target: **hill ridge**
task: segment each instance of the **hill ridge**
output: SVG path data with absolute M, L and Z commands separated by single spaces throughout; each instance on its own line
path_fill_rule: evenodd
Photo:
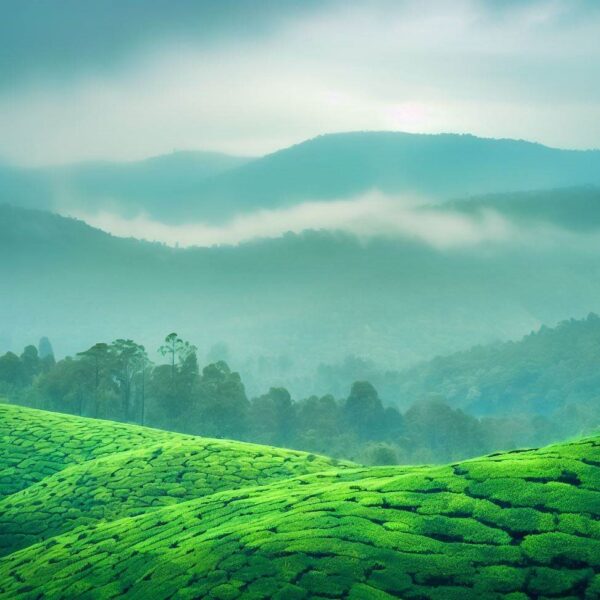
M 130 164 L 93 164 L 24 171 L 4 166 L 0 196 L 21 206 L 40 207 L 64 212 L 69 209 L 86 212 L 113 211 L 129 218 L 143 212 L 156 220 L 167 223 L 182 223 L 194 220 L 220 224 L 242 213 L 288 207 L 296 203 L 351 198 L 375 189 L 390 195 L 409 194 L 439 201 L 471 195 L 600 183 L 600 150 L 562 150 L 524 140 L 487 138 L 457 133 L 428 134 L 388 131 L 354 131 L 324 134 L 256 158 L 248 159 L 203 153 L 196 157 L 197 170 L 187 154 L 167 154 Z

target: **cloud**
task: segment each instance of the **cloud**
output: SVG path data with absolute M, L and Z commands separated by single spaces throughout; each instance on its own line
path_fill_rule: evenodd
M 125 160 L 164 153 L 175 149 L 209 149 L 256 156 L 319 134 L 336 131 L 386 129 L 419 132 L 469 132 L 484 136 L 526 138 L 561 147 L 598 147 L 600 138 L 600 78 L 596 75 L 600 57 L 600 4 L 581 1 L 541 0 L 510 2 L 467 0 L 423 2 L 382 0 L 378 2 L 312 2 L 302 11 L 297 3 L 244 2 L 226 3 L 225 10 L 205 19 L 188 7 L 208 4 L 183 2 L 171 16 L 169 5 L 151 1 L 147 31 L 157 33 L 128 41 L 127 32 L 135 25 L 135 14 L 124 9 L 102 26 L 116 35 L 115 51 L 120 60 L 99 61 L 111 36 L 87 49 L 86 40 L 80 39 L 84 56 L 78 63 L 76 46 L 69 46 L 58 29 L 56 34 L 66 45 L 62 54 L 50 64 L 38 56 L 19 61 L 18 44 L 11 46 L 12 64 L 37 65 L 27 78 L 0 89 L 0 155 L 15 163 L 35 165 L 103 158 Z M 67 78 L 60 75 L 60 64 L 76 61 Z M 253 14 L 252 5 L 281 7 L 263 12 Z M 243 23 L 255 32 L 251 35 L 241 35 Z M 158 17 L 167 16 L 163 30 Z M 120 15 L 123 26 L 114 25 Z M 26 18 L 21 27 L 29 31 Z
M 68 81 L 91 70 L 105 73 L 139 57 L 153 47 L 190 39 L 196 47 L 202 48 L 236 39 L 252 39 L 267 35 L 283 21 L 300 16 L 315 9 L 315 5 L 325 6 L 328 0 L 288 0 L 284 2 L 273 2 L 269 0 L 220 0 L 216 2 L 201 0 L 121 0 L 117 3 L 104 0 L 85 2 L 78 0 L 56 0 L 52 2 L 24 2 L 20 0 L 0 0 L 1 19 L 0 24 L 0 87 L 14 87 L 38 78 L 48 81 L 54 79 Z
M 236 217 L 221 226 L 214 226 L 203 223 L 190 223 L 182 225 L 168 225 L 141 214 L 134 218 L 127 218 L 105 211 L 96 213 L 70 212 L 71 216 L 79 218 L 91 225 L 120 237 L 135 237 L 181 247 L 237 244 L 257 238 L 278 237 L 288 232 L 299 233 L 308 229 L 340 230 L 366 238 L 377 237 L 404 238 L 418 241 L 438 249 L 458 248 L 489 242 L 506 242 L 514 237 L 515 229 L 508 221 L 492 211 L 483 211 L 475 215 L 468 215 L 447 210 L 422 206 L 413 199 L 390 197 L 373 192 L 355 199 L 326 202 L 307 202 L 286 209 L 264 210 Z

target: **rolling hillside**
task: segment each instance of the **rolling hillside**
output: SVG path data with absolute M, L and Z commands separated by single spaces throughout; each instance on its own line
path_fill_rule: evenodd
M 514 193 L 484 195 L 448 202 L 444 206 L 447 211 L 457 210 L 466 214 L 474 215 L 483 210 L 492 210 L 511 221 L 525 227 L 539 228 L 551 226 L 560 229 L 581 233 L 590 233 L 600 229 L 600 187 L 588 186 Z
M 598 405 L 600 378 L 597 365 L 600 354 L 600 318 L 594 313 L 585 319 L 564 321 L 554 328 L 543 327 L 518 341 L 481 346 L 445 357 L 440 357 L 398 375 L 398 393 L 400 397 L 420 398 L 437 394 L 442 396 L 452 405 L 465 409 L 473 414 L 513 415 L 523 413 L 551 415 L 568 408 L 563 417 L 568 419 L 575 410 L 585 411 Z
M 353 197 L 374 189 L 390 194 L 410 194 L 436 201 L 471 195 L 593 184 L 600 185 L 600 151 L 566 151 L 518 140 L 477 138 L 469 135 L 431 135 L 390 132 L 354 132 L 324 135 L 256 159 L 248 159 L 208 153 L 176 153 L 136 163 L 113 164 L 107 163 L 75 165 L 61 168 L 23 170 L 4 167 L 0 176 L 0 201 L 20 206 L 64 211 L 70 208 L 87 211 L 108 210 L 127 216 L 143 211 L 163 222 L 223 221 L 241 213 L 288 206 L 308 200 L 327 200 Z
M 588 438 L 535 450 L 501 453 L 448 466 L 430 467 L 354 467 L 305 454 L 235 443 L 197 440 L 203 460 L 192 455 L 193 438 L 173 434 L 171 441 L 160 441 L 161 454 L 152 458 L 153 449 L 126 450 L 63 469 L 61 482 L 54 474 L 3 500 L 1 530 L 18 539 L 12 552 L 0 559 L 0 595 L 9 598 L 115 598 L 125 594 L 137 598 L 342 598 L 487 599 L 596 598 L 600 592 L 600 438 Z M 120 436 L 129 426 L 72 417 L 61 423 L 47 421 L 45 412 L 15 407 L 1 407 L 13 424 L 20 421 L 24 445 L 53 444 L 53 432 L 82 431 L 82 439 L 100 429 L 111 438 L 113 426 Z M 166 506 L 142 504 L 145 493 L 135 493 L 130 503 L 131 480 L 148 476 L 167 496 L 187 484 L 171 482 L 181 467 L 199 481 L 195 498 L 183 491 Z M 24 538 L 27 528 L 45 509 L 56 516 L 58 527 L 37 538 L 42 542 Z M 210 490 L 212 472 L 242 473 L 248 467 L 260 471 L 263 477 L 235 478 Z M 94 510 L 78 513 L 81 503 L 107 502 L 113 510 L 95 520 Z M 133 438 L 172 435 L 131 427 Z M 172 470 L 163 456 L 187 456 L 186 462 Z M 74 482 L 91 490 L 72 497 Z M 35 468 L 35 459 L 23 468 Z M 272 475 L 268 463 L 277 464 Z
M 69 530 L 76 526 L 138 514 L 163 506 L 211 494 L 217 491 L 262 484 L 283 478 L 325 470 L 335 464 L 342 468 L 339 462 L 303 453 L 235 442 L 200 438 L 118 423 L 86 419 L 0 404 L 0 510 L 2 524 L 0 528 L 0 555 Z

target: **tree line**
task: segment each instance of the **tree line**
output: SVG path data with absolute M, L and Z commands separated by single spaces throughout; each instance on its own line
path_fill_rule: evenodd
M 416 402 L 404 412 L 383 403 L 374 386 L 366 380 L 353 382 L 346 397 L 313 395 L 296 401 L 284 387 L 272 387 L 262 395 L 248 399 L 241 377 L 223 361 L 216 361 L 200 369 L 196 346 L 171 332 L 157 350 L 165 362 L 155 365 L 143 346 L 129 339 L 117 339 L 110 343 L 98 343 L 74 356 L 56 361 L 49 341 L 43 337 L 38 347 L 29 344 L 20 355 L 9 352 L 0 357 L 0 393 L 13 402 L 44 409 L 92 417 L 130 422 L 203 436 L 229 438 L 316 452 L 369 464 L 445 462 L 532 442 L 531 433 L 543 430 L 552 439 L 552 426 L 541 419 L 534 423 L 494 418 L 477 418 L 434 397 Z

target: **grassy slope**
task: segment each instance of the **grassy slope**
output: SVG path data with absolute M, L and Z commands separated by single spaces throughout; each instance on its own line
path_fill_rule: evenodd
M 166 441 L 173 438 L 172 433 L 124 424 L 94 420 L 83 420 L 74 416 L 22 408 L 0 403 L 0 497 L 19 491 L 73 464 L 108 455 Z M 191 439 L 182 435 L 179 439 Z
M 199 498 L 115 520 L 88 525 L 74 513 L 69 526 L 83 526 L 13 553 L 0 560 L 0 596 L 25 598 L 58 597 L 110 598 L 125 594 L 134 598 L 306 598 L 491 598 L 598 597 L 600 587 L 600 437 L 535 450 L 505 453 L 443 467 L 333 468 L 322 459 L 309 460 L 307 455 L 228 442 L 207 441 L 209 458 L 197 466 Z M 117 454 L 112 467 L 109 457 L 69 468 L 41 483 L 63 496 L 59 504 L 68 515 L 88 493 L 71 493 L 78 480 L 99 486 L 95 492 L 111 496 L 109 505 L 120 507 L 111 518 L 145 509 L 138 501 L 145 496 L 126 482 L 135 474 L 124 475 L 134 460 L 142 473 L 153 448 Z M 241 460 L 254 452 L 295 457 L 325 471 L 293 477 L 247 488 L 261 477 L 234 478 L 210 494 L 211 468 L 223 471 L 220 452 L 231 456 L 230 469 L 236 471 L 238 448 Z M 173 459 L 179 467 L 173 472 L 164 451 L 149 462 L 152 472 L 165 474 L 159 485 L 168 489 L 184 465 L 186 473 L 191 463 L 176 462 L 188 453 L 192 437 L 175 444 Z M 15 513 L 34 515 L 47 503 L 55 502 L 34 485 L 12 498 L 23 503 Z M 123 475 L 124 497 L 133 494 L 133 502 L 120 500 L 104 485 L 112 472 Z M 73 418 L 67 420 L 70 426 L 116 428 L 127 427 Z M 9 408 L 23 419 L 43 420 L 45 412 Z M 28 492 L 35 499 L 26 507 Z
M 322 471 L 335 465 L 344 469 L 345 464 L 305 453 L 237 442 L 200 438 L 110 422 L 93 420 L 0 404 L 0 479 L 4 496 L 0 495 L 0 556 L 80 526 L 138 514 L 164 506 L 204 496 L 218 491 L 262 484 L 293 476 Z

